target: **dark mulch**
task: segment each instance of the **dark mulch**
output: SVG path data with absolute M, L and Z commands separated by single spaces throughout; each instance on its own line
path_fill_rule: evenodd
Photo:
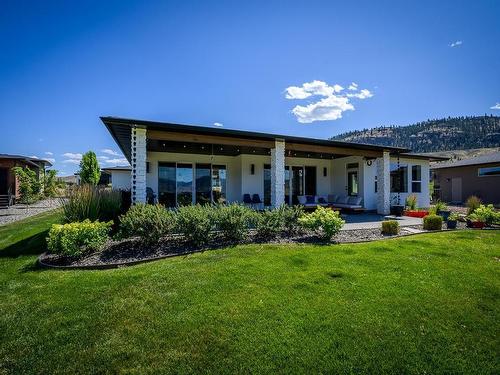
M 407 228 L 422 230 L 422 225 L 407 227 L 402 227 L 399 234 L 390 236 L 381 234 L 380 228 L 349 230 L 342 231 L 329 242 L 325 242 L 312 233 L 304 233 L 284 236 L 271 240 L 259 239 L 252 233 L 244 240 L 237 243 L 225 240 L 220 236 L 216 236 L 207 244 L 201 247 L 186 243 L 181 236 L 174 236 L 165 238 L 157 244 L 145 245 L 136 238 L 117 241 L 113 240 L 108 242 L 104 248 L 98 252 L 88 253 L 78 257 L 73 257 L 44 253 L 39 258 L 42 263 L 49 266 L 76 267 L 100 267 L 126 265 L 146 261 L 210 250 L 218 249 L 239 244 L 258 243 L 276 243 L 280 244 L 293 243 L 323 244 L 364 242 L 404 236 L 415 234 L 404 229 Z M 466 225 L 460 222 L 456 229 L 464 229 Z

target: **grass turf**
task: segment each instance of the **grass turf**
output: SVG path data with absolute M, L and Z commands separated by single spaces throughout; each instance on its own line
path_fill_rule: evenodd
M 499 373 L 500 267 L 499 231 L 466 231 L 432 234 L 354 245 L 245 245 L 108 271 L 52 271 L 33 268 L 36 250 L 43 250 L 43 233 L 51 223 L 60 220 L 59 214 L 52 213 L 0 228 L 0 373 L 83 373 L 105 372 L 248 373 Z

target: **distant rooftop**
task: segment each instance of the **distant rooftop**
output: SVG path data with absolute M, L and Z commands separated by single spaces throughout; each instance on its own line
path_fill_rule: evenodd
M 432 165 L 432 169 L 436 169 L 451 168 L 465 166 L 478 165 L 485 164 L 500 163 L 500 152 L 494 152 L 489 154 L 479 156 L 468 159 L 447 162 L 443 163 L 439 163 L 433 166 Z
M 41 163 L 50 167 L 53 164 L 48 161 L 43 159 L 42 159 L 20 155 L 8 154 L 0 154 L 0 159 L 11 159 L 22 160 L 28 163 L 37 164 L 37 165 Z

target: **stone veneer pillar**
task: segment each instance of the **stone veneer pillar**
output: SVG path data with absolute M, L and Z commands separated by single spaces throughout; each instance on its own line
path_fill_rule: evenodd
M 285 196 L 284 194 L 285 172 L 285 140 L 275 140 L 275 147 L 271 149 L 271 204 L 273 207 L 277 207 L 283 204 Z
M 388 151 L 384 151 L 382 157 L 377 159 L 377 213 L 384 215 L 388 215 L 390 212 L 390 155 Z
M 131 163 L 132 167 L 131 174 L 131 196 L 132 204 L 141 203 L 146 203 L 146 159 L 147 155 L 146 150 L 146 129 L 134 125 L 131 129 Z

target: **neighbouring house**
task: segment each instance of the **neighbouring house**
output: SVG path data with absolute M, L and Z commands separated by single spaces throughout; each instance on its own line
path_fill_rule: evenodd
M 41 159 L 19 155 L 0 154 L 0 207 L 7 207 L 15 203 L 16 199 L 20 198 L 19 191 L 19 182 L 11 168 L 18 167 L 27 167 L 35 171 L 38 177 L 42 178 L 45 172 L 45 168 L 53 165 L 49 161 Z
M 500 205 L 500 152 L 493 153 L 484 155 L 463 160 L 438 163 L 432 166 L 432 178 L 434 182 L 434 188 L 436 197 L 446 202 L 457 203 L 464 203 L 468 197 L 474 195 L 480 198 L 484 203 Z
M 113 189 L 126 190 L 130 190 L 131 182 L 131 166 L 116 166 L 114 167 L 107 167 L 101 169 L 102 174 L 105 174 L 109 176 L 109 181 Z M 148 173 L 148 171 L 145 172 Z
M 382 214 L 389 214 L 391 204 L 403 204 L 408 194 L 417 194 L 419 207 L 428 207 L 430 203 L 429 192 L 429 162 L 433 157 L 411 154 L 409 149 L 261 133 L 111 117 L 100 117 L 103 122 L 131 165 L 130 178 L 127 184 L 125 175 L 120 178 L 120 188 L 130 189 L 133 203 L 146 201 L 146 190 L 152 191 L 160 203 L 170 207 L 178 205 L 211 202 L 262 202 L 263 206 L 331 201 L 339 203 L 356 204 L 367 210 L 375 210 Z

